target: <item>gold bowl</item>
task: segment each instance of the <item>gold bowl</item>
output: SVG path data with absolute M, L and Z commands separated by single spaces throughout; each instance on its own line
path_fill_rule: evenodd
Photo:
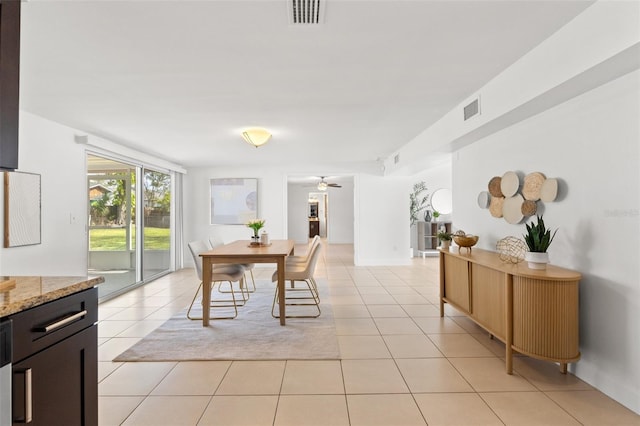
M 471 251 L 471 247 L 475 245 L 477 242 L 479 237 L 476 235 L 472 235 L 466 234 L 468 235 L 454 235 L 453 238 L 454 242 L 459 246 L 458 251 L 460 251 L 460 247 L 464 247 Z

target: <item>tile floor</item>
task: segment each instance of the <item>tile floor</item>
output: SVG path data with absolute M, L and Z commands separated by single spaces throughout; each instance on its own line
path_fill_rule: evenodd
M 342 357 L 342 361 L 242 361 L 113 363 L 113 358 L 188 305 L 198 284 L 195 273 L 188 269 L 175 272 L 99 306 L 99 425 L 166 425 L 170 426 L 197 425 L 294 425 L 522 425 L 640 425 L 640 417 L 572 375 L 562 375 L 553 364 L 522 357 L 514 359 L 515 373 L 511 376 L 504 373 L 504 347 L 472 322 L 449 307 L 444 318 L 439 318 L 437 258 L 415 258 L 411 267 L 354 267 L 351 245 L 332 245 L 325 248 L 316 272 L 321 284 L 328 286 Z M 256 278 L 269 279 L 273 268 L 256 268 Z

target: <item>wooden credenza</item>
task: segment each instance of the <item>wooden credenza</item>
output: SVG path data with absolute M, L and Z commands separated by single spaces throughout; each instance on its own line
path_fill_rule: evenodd
M 513 351 L 535 358 L 560 363 L 562 373 L 567 373 L 567 363 L 579 361 L 579 329 L 578 286 L 581 275 L 577 272 L 550 265 L 544 270 L 529 269 L 525 262 L 514 264 L 502 262 L 497 253 L 474 248 L 470 253 L 458 253 L 453 247 L 450 251 L 440 250 L 440 315 L 444 317 L 444 303 L 448 303 L 468 315 L 471 319 L 505 344 L 506 350 L 506 372 L 511 375 Z

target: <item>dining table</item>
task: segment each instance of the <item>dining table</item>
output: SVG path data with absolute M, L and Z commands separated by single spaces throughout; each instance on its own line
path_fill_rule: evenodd
M 212 265 L 219 264 L 268 263 L 275 263 L 277 267 L 277 277 L 279 313 L 280 325 L 285 325 L 285 277 L 286 257 L 294 254 L 294 240 L 271 240 L 268 244 L 253 245 L 249 240 L 239 240 L 213 248 L 200 254 L 202 261 L 203 283 L 211 283 Z M 202 321 L 205 328 L 210 325 L 210 312 L 209 307 L 211 300 L 211 285 L 203 285 L 203 295 L 202 299 L 203 309 Z

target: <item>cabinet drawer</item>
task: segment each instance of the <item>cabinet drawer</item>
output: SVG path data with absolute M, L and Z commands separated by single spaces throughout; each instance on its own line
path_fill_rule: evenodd
M 31 426 L 94 426 L 98 424 L 97 407 L 98 403 L 97 392 L 97 326 L 94 325 L 13 365 L 13 393 L 12 400 L 14 425 L 27 423 Z
M 84 329 L 89 327 L 97 322 L 97 289 L 96 287 L 35 307 L 9 317 L 13 320 L 13 360 L 17 362 L 66 338 Z

